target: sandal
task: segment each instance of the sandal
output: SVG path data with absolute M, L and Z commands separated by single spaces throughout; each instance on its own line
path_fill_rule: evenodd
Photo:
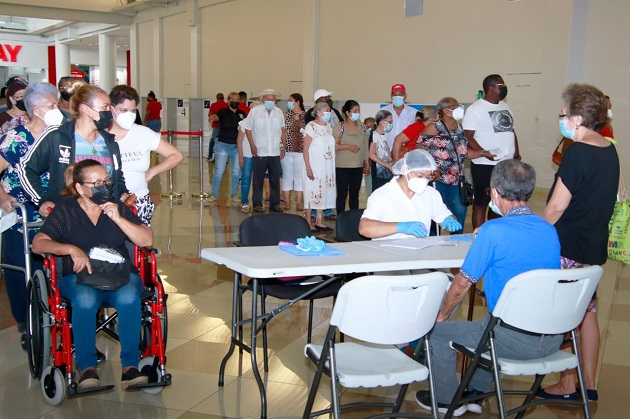
M 241 210 L 243 213 L 247 213 L 251 212 L 251 206 L 248 204 L 242 204 L 241 206 Z

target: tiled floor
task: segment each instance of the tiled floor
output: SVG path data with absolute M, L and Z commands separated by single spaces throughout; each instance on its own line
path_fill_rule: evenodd
M 217 387 L 220 362 L 229 345 L 230 330 L 232 273 L 225 268 L 200 260 L 200 248 L 228 245 L 236 239 L 240 221 L 249 216 L 240 212 L 240 205 L 227 203 L 227 184 L 222 186 L 218 203 L 209 205 L 190 198 L 190 193 L 199 191 L 198 162 L 193 158 L 176 169 L 175 191 L 187 193 L 181 203 L 175 204 L 158 197 L 168 183 L 165 175 L 150 184 L 157 206 L 154 216 L 155 247 L 160 248 L 159 270 L 168 292 L 169 331 L 167 368 L 173 376 L 173 385 L 157 395 L 116 391 L 68 400 L 56 408 L 47 405 L 40 392 L 39 383 L 29 377 L 26 354 L 20 349 L 19 336 L 10 316 L 3 284 L 0 289 L 0 418 L 62 418 L 79 417 L 102 418 L 174 418 L 197 419 L 260 417 L 259 397 L 248 356 L 233 356 L 227 366 L 225 388 Z M 599 292 L 599 317 L 602 334 L 601 357 L 602 361 L 599 382 L 600 402 L 592 405 L 593 416 L 604 418 L 626 417 L 624 405 L 629 390 L 630 358 L 626 355 L 630 341 L 630 274 L 614 262 L 608 262 Z M 270 363 L 269 373 L 265 377 L 269 401 L 268 414 L 270 418 L 300 418 L 314 371 L 302 353 L 306 339 L 307 307 L 301 304 L 281 314 L 269 327 Z M 103 383 L 120 384 L 119 345 L 106 337 L 99 337 L 97 346 L 107 353 L 108 360 L 98 368 Z M 583 416 L 580 410 L 572 407 L 554 408 L 539 407 L 527 415 L 532 418 L 571 418 Z M 316 301 L 314 341 L 323 338 L 331 310 L 331 301 Z M 389 398 L 396 392 L 389 389 L 345 391 L 343 401 L 359 400 L 367 393 L 372 399 Z M 483 415 L 467 413 L 465 417 L 497 418 L 495 400 L 485 401 Z M 413 400 L 413 394 L 421 385 L 410 388 L 404 407 L 405 411 L 421 411 Z M 543 207 L 546 191 L 540 190 L 532 200 L 533 210 L 540 214 Z M 316 408 L 326 407 L 331 396 L 325 384 L 316 402 Z M 349 418 L 360 418 L 369 415 L 365 410 L 343 415 Z M 485 308 L 478 302 L 475 315 L 482 316 Z M 361 206 L 365 205 L 365 195 L 362 191 Z M 204 163 L 205 170 L 213 167 Z

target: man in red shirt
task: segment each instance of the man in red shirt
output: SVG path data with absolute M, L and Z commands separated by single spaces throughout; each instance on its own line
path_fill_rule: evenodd
M 248 97 L 246 92 L 244 91 L 240 91 L 239 94 L 240 103 L 238 109 L 243 111 L 247 116 L 249 113 L 250 109 L 247 105 L 247 103 Z
M 224 93 L 217 93 L 216 97 L 217 101 L 211 104 L 208 113 L 208 121 L 211 125 L 212 129 L 212 132 L 209 149 L 207 160 L 212 162 L 214 159 L 214 146 L 219 134 L 219 125 L 218 121 L 212 121 L 211 116 L 218 113 L 221 109 L 228 108 L 228 104 L 224 99 Z

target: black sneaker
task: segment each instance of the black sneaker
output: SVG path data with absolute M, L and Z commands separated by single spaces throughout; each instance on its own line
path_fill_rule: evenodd
M 474 413 L 481 414 L 483 409 L 482 407 L 483 401 L 483 399 L 481 399 L 476 401 L 467 403 L 466 405 L 467 411 Z M 483 394 L 483 392 L 476 390 L 472 389 L 474 390 L 468 390 L 463 393 L 463 397 L 465 398 L 471 396 L 475 396 Z
M 260 205 L 254 205 L 253 210 L 255 211 L 253 212 L 257 212 L 261 213 L 264 212 L 264 207 Z
M 417 392 L 415 397 L 418 404 L 425 410 L 432 411 L 431 402 L 431 396 L 429 390 L 421 390 Z M 454 417 L 458 417 L 465 413 L 467 409 L 466 405 L 460 405 L 454 410 L 453 415 Z M 449 406 L 448 404 L 438 403 L 438 412 L 441 413 L 446 414 L 448 410 Z
M 136 368 L 132 367 L 126 372 L 122 373 L 121 383 L 121 387 L 124 391 L 130 386 L 141 384 L 145 384 L 148 383 L 148 376 L 143 374 Z
M 283 211 L 282 207 L 280 205 L 276 205 L 270 208 L 273 212 L 275 212 L 282 213 Z
M 89 368 L 85 370 L 81 375 L 79 380 L 78 387 L 79 390 L 85 390 L 93 388 L 99 387 L 100 384 L 98 375 L 94 369 Z
M 24 334 L 26 332 L 27 328 L 27 327 L 26 323 L 17 323 L 17 329 L 20 334 Z

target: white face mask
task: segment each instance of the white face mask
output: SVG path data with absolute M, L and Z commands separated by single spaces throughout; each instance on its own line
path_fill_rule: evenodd
M 122 128 L 128 130 L 132 127 L 135 121 L 136 117 L 135 112 L 131 112 L 129 111 L 118 114 L 114 108 L 112 108 L 113 112 L 117 115 L 115 119 L 117 124 Z
M 464 115 L 464 110 L 460 107 L 458 107 L 452 111 L 452 116 L 455 120 L 459 120 L 463 119 Z
M 62 123 L 63 119 L 63 115 L 59 109 L 52 109 L 47 111 L 46 111 L 43 118 L 39 115 L 36 112 L 36 115 L 42 119 L 46 125 L 47 126 L 55 125 L 59 125 Z
M 429 182 L 428 179 L 424 178 L 409 178 L 408 176 L 407 181 L 409 189 L 413 191 L 416 195 L 421 195 L 426 189 Z

